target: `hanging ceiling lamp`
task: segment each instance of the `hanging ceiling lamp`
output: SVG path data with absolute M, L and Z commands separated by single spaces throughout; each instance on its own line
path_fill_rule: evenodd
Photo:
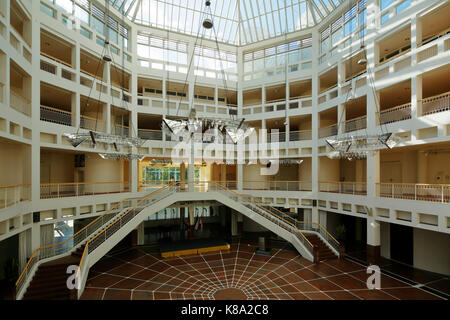
M 234 119 L 233 117 L 227 118 L 214 118 L 204 117 L 198 119 L 195 108 L 192 105 L 190 111 L 188 118 L 183 120 L 175 120 L 163 119 L 162 124 L 162 130 L 167 134 L 179 135 L 180 134 L 187 131 L 192 139 L 193 136 L 196 142 L 204 142 L 209 143 L 215 141 L 220 141 L 219 133 L 225 134 L 229 136 L 234 144 L 236 144 L 252 134 L 255 129 L 245 124 L 244 123 L 244 117 L 240 120 Z M 211 1 L 206 1 L 205 4 L 206 9 L 205 18 L 202 22 L 202 25 L 205 30 L 213 29 L 217 47 L 218 57 L 221 61 L 222 57 L 218 43 L 217 36 L 212 18 L 211 5 Z M 225 91 L 227 92 L 226 78 L 222 67 L 222 78 L 224 82 Z M 209 129 L 214 129 L 215 134 L 205 131 Z M 201 138 L 200 139 L 193 133 L 200 133 Z M 190 63 L 188 70 L 188 74 L 192 65 Z M 196 43 L 200 35 L 200 31 L 197 36 Z M 187 77 L 186 79 L 185 87 L 187 84 Z
M 99 153 L 99 156 L 103 158 L 103 159 L 114 160 L 126 159 L 127 160 L 136 160 L 141 161 L 145 156 L 140 154 L 124 153 Z
M 359 159 L 364 159 L 382 149 L 391 149 L 397 145 L 401 139 L 381 127 L 381 131 L 374 134 L 368 133 L 366 128 L 366 135 L 356 135 L 346 134 L 337 136 L 333 139 L 325 139 L 326 142 L 330 150 L 326 155 L 331 159 L 346 159 L 350 160 Z M 373 76 L 373 71 L 367 66 L 367 82 L 372 90 L 375 99 L 376 113 L 379 114 L 379 103 L 376 92 Z M 363 34 L 361 46 L 359 50 L 363 53 L 363 57 L 358 60 L 357 65 L 367 65 L 367 60 L 365 51 L 364 38 Z M 352 82 L 351 88 L 347 93 L 346 102 L 353 101 L 356 97 L 356 92 Z M 350 37 L 350 52 L 352 49 L 352 37 Z M 352 63 L 350 63 L 350 74 L 353 75 L 352 72 Z M 338 133 L 339 131 L 339 126 L 341 122 L 338 117 Z
M 90 130 L 87 132 L 80 132 L 81 124 L 80 125 L 75 133 L 67 133 L 63 134 L 75 149 L 83 142 L 90 142 L 95 147 L 98 142 L 113 146 L 116 151 L 119 151 L 119 146 L 132 147 L 140 148 L 146 141 L 138 137 L 131 137 L 124 135 L 119 135 L 100 132 L 97 132 L 97 118 L 94 130 Z M 104 42 L 104 46 L 98 62 L 98 65 L 102 64 L 102 60 L 107 63 L 112 62 L 117 69 L 112 58 L 109 39 L 109 32 L 107 32 L 106 39 Z M 137 159 L 141 160 L 141 155 L 137 154 L 138 155 L 127 153 L 99 153 L 100 156 L 105 159 L 121 159 L 123 158 L 131 160 Z M 108 19 L 109 15 L 109 0 L 106 0 L 106 8 L 105 19 Z M 122 89 L 124 85 L 124 57 L 123 55 L 122 72 Z M 89 96 L 88 101 L 85 106 L 88 107 L 91 96 Z M 103 87 L 103 78 L 100 77 L 101 86 Z M 92 82 L 91 93 L 95 82 Z M 100 90 L 99 102 L 101 97 L 102 91 Z M 123 103 L 123 98 L 120 102 Z

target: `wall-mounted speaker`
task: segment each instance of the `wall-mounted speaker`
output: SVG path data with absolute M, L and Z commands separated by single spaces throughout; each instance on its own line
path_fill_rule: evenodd
M 75 157 L 75 168 L 84 168 L 85 166 L 85 154 L 76 154 Z
M 33 212 L 33 223 L 39 223 L 40 221 L 40 212 Z

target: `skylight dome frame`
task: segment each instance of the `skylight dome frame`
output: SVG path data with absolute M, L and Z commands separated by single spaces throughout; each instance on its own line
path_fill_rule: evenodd
M 289 33 L 310 28 L 316 26 L 339 7 L 346 0 L 293 0 L 286 3 L 284 0 L 264 1 L 234 0 L 211 1 L 212 15 L 211 20 L 215 21 L 218 41 L 229 44 L 241 46 L 281 36 L 286 28 Z M 182 2 L 169 0 L 109 0 L 113 7 L 125 15 L 132 21 L 137 24 L 185 34 L 195 36 L 198 28 L 196 19 L 202 13 L 203 0 L 195 0 Z M 205 38 L 214 40 L 216 36 L 211 32 L 205 33 Z

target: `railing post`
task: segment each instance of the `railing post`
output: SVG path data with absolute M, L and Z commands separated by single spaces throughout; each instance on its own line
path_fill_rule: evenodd
M 442 184 L 441 189 L 441 200 L 443 204 L 444 202 L 444 187 Z
M 315 264 L 316 262 L 316 264 L 320 262 L 319 250 L 317 245 L 313 245 L 313 259 Z
M 414 187 L 414 192 L 415 192 L 414 196 L 414 200 L 417 200 L 417 184 L 415 184 Z
M 60 196 L 59 192 L 60 194 L 60 191 L 59 189 L 61 188 L 59 188 L 60 184 L 57 184 L 57 195 L 58 199 Z
M 391 187 L 391 198 L 394 198 L 394 185 L 392 182 Z

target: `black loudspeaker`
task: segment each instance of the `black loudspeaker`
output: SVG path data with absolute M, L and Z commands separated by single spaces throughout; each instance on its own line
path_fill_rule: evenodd
M 85 154 L 76 154 L 75 157 L 75 168 L 84 168 L 85 166 Z
M 40 221 L 40 212 L 33 212 L 33 223 L 39 223 Z
M 317 200 L 313 200 L 312 202 L 312 206 L 315 207 L 317 206 Z

